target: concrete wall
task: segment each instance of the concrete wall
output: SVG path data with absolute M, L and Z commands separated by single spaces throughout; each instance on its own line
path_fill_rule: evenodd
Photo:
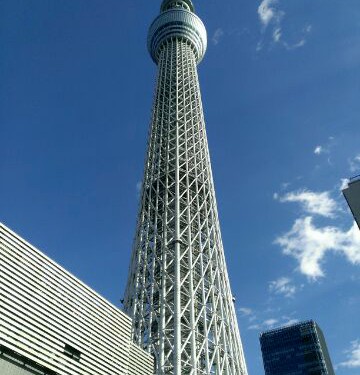
M 18 365 L 16 365 L 4 359 L 0 358 L 0 374 L 3 375 L 34 375 L 34 372 L 31 372 L 29 369 L 23 368 Z

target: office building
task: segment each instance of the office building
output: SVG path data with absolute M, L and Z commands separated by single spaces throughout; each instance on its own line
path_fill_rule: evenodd
M 207 47 L 207 34 L 203 23 L 196 14 L 191 0 L 164 0 L 161 5 L 160 14 L 151 24 L 148 35 L 148 49 L 153 61 L 158 65 L 158 75 L 141 196 L 140 208 L 125 298 L 125 310 L 133 320 L 132 330 L 134 342 L 154 355 L 157 375 L 173 374 L 220 375 L 245 375 L 247 372 L 232 294 L 223 250 L 199 84 L 197 66 L 203 58 Z
M 310 320 L 289 326 L 271 330 L 260 334 L 260 342 L 265 372 L 265 375 L 335 375 L 323 333 L 315 321 Z
M 360 230 L 360 176 L 356 176 L 358 177 L 351 178 L 348 183 L 348 186 L 343 191 L 344 196 L 349 206 L 355 220 Z
M 64 269 L 1 223 L 0 226 L 0 375 L 153 375 L 153 358 L 133 343 L 131 337 L 131 319 L 125 314 Z

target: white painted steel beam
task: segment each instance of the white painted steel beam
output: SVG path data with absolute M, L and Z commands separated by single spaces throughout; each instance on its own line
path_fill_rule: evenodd
M 160 14 L 149 28 L 148 47 L 153 59 L 159 67 L 142 189 L 140 206 L 131 264 L 125 297 L 125 309 L 133 320 L 133 341 L 154 355 L 157 375 L 173 374 L 178 375 L 192 374 L 197 375 L 246 375 L 247 371 L 225 261 L 221 237 L 197 71 L 197 65 L 203 57 L 207 46 L 206 30 L 201 20 L 192 12 L 193 6 L 190 0 L 164 0 Z

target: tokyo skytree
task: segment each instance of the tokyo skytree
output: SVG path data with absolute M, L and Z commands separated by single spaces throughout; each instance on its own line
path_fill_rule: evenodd
M 197 65 L 203 58 L 207 45 L 207 34 L 203 23 L 194 13 L 192 0 L 163 0 L 159 15 L 150 26 L 148 37 L 148 48 L 153 60 L 158 66 L 158 73 L 141 196 L 136 232 L 124 302 L 124 309 L 133 320 L 133 341 L 154 355 L 156 375 L 210 374 L 223 375 L 246 375 L 247 372 L 225 260 L 220 230 L 197 71 Z

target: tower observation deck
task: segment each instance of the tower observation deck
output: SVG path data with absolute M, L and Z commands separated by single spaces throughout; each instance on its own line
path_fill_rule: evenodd
M 133 320 L 133 341 L 154 355 L 155 360 L 155 374 L 194 375 L 246 375 L 247 372 L 223 250 L 207 141 L 197 70 L 197 65 L 203 58 L 207 45 L 207 37 L 204 25 L 194 12 L 192 0 L 163 0 L 159 14 L 150 27 L 148 37 L 148 49 L 153 60 L 158 66 L 158 75 L 148 145 L 136 232 L 124 302 L 124 308 Z

